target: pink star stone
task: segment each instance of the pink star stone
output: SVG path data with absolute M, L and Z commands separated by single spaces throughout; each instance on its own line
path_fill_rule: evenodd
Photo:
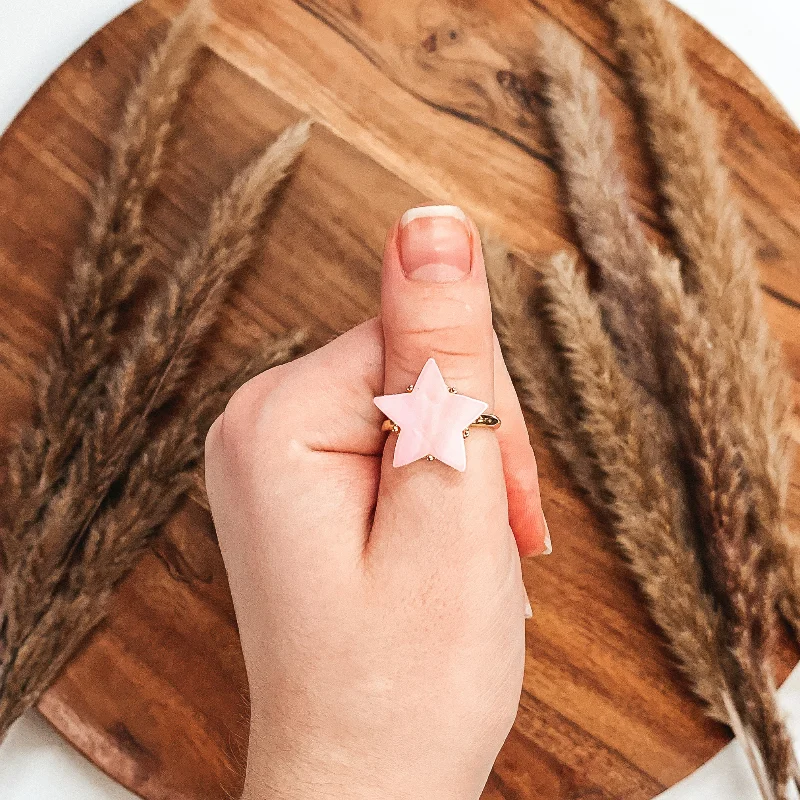
M 400 467 L 431 455 L 462 473 L 466 467 L 466 453 L 463 433 L 487 408 L 487 403 L 465 396 L 450 392 L 434 359 L 430 358 L 425 364 L 411 392 L 377 397 L 373 400 L 377 407 L 400 428 L 394 452 L 393 467 Z

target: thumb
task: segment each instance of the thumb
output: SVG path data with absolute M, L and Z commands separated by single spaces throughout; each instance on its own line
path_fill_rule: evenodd
M 494 344 L 490 301 L 478 231 L 459 208 L 451 206 L 428 206 L 408 210 L 387 237 L 382 275 L 381 316 L 385 347 L 384 394 L 374 402 L 400 429 L 388 437 L 382 466 L 375 535 L 382 535 L 379 523 L 387 518 L 396 521 L 389 527 L 411 547 L 416 536 L 424 539 L 427 553 L 433 537 L 440 547 L 450 548 L 462 546 L 464 536 L 497 535 L 498 524 L 510 535 L 500 450 L 493 430 L 474 427 L 467 439 L 461 433 L 482 413 L 494 410 Z

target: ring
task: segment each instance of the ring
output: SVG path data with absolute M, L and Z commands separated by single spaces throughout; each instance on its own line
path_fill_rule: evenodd
M 501 422 L 500 418 L 492 414 L 480 414 L 462 433 L 463 438 L 467 438 L 469 434 L 469 428 L 476 427 L 496 428 L 500 426 Z M 400 428 L 392 419 L 387 419 L 382 423 L 381 430 L 385 432 L 399 433 Z
M 471 427 L 497 428 L 502 422 L 496 415 L 486 413 L 488 403 L 459 394 L 454 388 L 448 387 L 434 359 L 430 358 L 425 364 L 416 382 L 408 387 L 405 393 L 375 397 L 373 402 L 387 417 L 381 430 L 398 433 L 393 459 L 393 467 L 400 467 L 421 459 L 430 461 L 439 460 L 462 473 L 466 468 L 466 454 L 465 441 Z

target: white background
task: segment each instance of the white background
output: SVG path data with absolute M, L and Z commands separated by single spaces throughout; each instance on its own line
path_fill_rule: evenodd
M 63 60 L 100 27 L 133 3 L 121 0 L 0 0 L 0 132 L 5 128 L 38 87 Z M 677 5 L 693 15 L 746 61 L 791 113 L 795 121 L 800 121 L 800 52 L 796 43 L 800 24 L 800 2 L 796 0 L 677 0 Z M 0 749 L 0 800 L 132 800 L 133 795 L 121 789 L 68 747 L 36 713 L 30 713 L 14 727 Z M 691 800 L 757 800 L 737 748 L 729 748 L 683 784 L 668 792 L 662 800 Z M 784 688 L 784 700 L 791 713 L 796 740 L 800 742 L 800 719 L 794 719 L 794 709 L 800 710 L 800 671 L 796 672 Z

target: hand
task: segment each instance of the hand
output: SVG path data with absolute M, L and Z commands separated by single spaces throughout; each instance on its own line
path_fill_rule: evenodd
M 260 375 L 238 391 L 208 434 L 206 458 L 208 495 L 233 595 L 250 686 L 251 730 L 245 793 L 247 800 L 477 799 L 516 715 L 524 665 L 524 614 L 527 604 L 518 555 L 544 552 L 546 527 L 541 511 L 535 461 L 519 406 L 492 329 L 490 304 L 478 232 L 457 208 L 435 207 L 411 212 L 388 235 L 384 257 L 381 314 L 310 355 Z M 503 422 L 499 430 L 473 429 L 466 442 L 467 468 L 464 473 L 424 459 L 396 469 L 391 464 L 397 435 L 380 432 L 384 417 L 372 402 L 376 395 L 401 392 L 417 378 L 428 357 L 434 357 L 448 383 L 463 394 L 486 401 Z

